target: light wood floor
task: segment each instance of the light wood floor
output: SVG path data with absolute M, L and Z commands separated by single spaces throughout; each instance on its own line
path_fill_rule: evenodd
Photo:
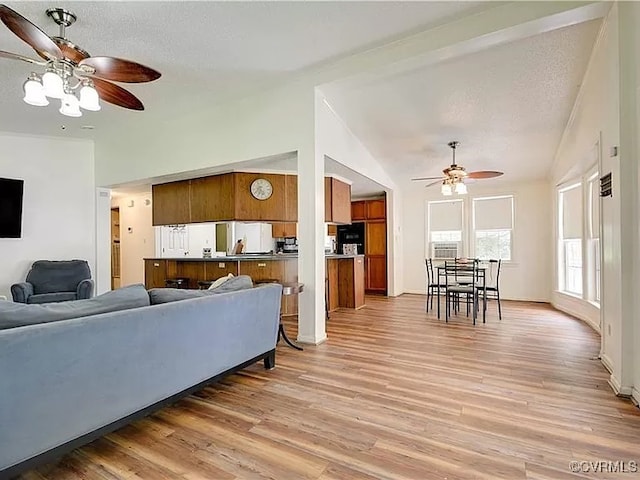
M 300 352 L 279 344 L 276 370 L 266 371 L 259 363 L 227 379 L 64 457 L 60 461 L 24 475 L 24 480 L 131 479 L 348 479 L 489 479 L 638 478 L 638 474 L 570 474 L 569 461 L 640 460 L 640 410 L 629 401 L 615 397 L 607 383 L 608 375 L 598 359 L 599 338 L 588 326 L 545 305 L 504 302 L 503 320 L 498 322 L 494 303 L 486 323 L 473 326 L 467 317 L 454 318 L 449 324 L 424 313 L 424 296 L 406 295 L 399 298 L 368 297 L 364 310 L 333 313 L 328 325 L 329 342 Z M 290 323 L 287 329 L 295 339 L 295 327 Z

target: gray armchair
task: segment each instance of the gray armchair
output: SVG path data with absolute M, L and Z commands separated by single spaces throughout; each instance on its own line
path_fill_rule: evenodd
M 40 260 L 33 263 L 25 282 L 12 285 L 11 290 L 14 302 L 34 304 L 39 303 L 48 303 L 91 298 L 94 286 L 88 262 L 82 260 L 56 261 Z

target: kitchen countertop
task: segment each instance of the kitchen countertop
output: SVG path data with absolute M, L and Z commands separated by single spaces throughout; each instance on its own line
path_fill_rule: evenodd
M 264 260 L 281 260 L 298 259 L 298 254 L 286 253 L 288 254 L 245 254 L 216 257 L 207 258 L 187 257 L 181 257 L 159 258 L 155 257 L 147 258 L 143 260 L 160 260 L 183 261 L 194 261 L 217 262 L 247 261 Z M 331 259 L 342 259 L 364 257 L 364 254 L 356 255 L 349 255 L 333 253 L 326 253 L 324 258 Z

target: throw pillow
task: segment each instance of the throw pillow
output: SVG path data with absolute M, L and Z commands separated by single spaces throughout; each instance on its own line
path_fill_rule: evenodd
M 220 278 L 216 280 L 209 286 L 208 290 L 213 290 L 217 288 L 228 280 L 235 276 L 231 273 L 227 274 L 229 275 Z
M 253 288 L 253 283 L 250 276 L 245 275 L 227 278 L 226 281 L 216 288 L 205 290 L 178 289 L 170 288 L 158 288 L 150 289 L 148 293 L 152 305 L 173 302 L 188 299 L 198 298 L 241 290 Z

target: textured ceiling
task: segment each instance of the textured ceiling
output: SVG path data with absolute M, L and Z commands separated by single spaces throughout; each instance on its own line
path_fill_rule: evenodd
M 366 80 L 330 85 L 325 91 L 328 101 L 351 129 L 399 182 L 407 181 L 410 177 L 438 175 L 451 161 L 451 152 L 446 143 L 452 140 L 461 141 L 456 160 L 469 170 L 498 170 L 506 172 L 500 181 L 512 181 L 546 177 L 583 78 L 600 24 L 599 19 L 531 37 L 437 64 L 401 73 L 367 76 Z
M 203 89 L 213 99 L 220 99 L 276 81 L 308 67 L 375 46 L 481 8 L 476 2 L 134 2 L 13 2 L 6 3 L 51 35 L 57 35 L 57 26 L 45 14 L 46 8 L 62 6 L 78 14 L 78 22 L 67 30 L 67 37 L 94 55 L 109 55 L 132 59 L 163 72 L 163 78 L 150 84 L 130 86 L 130 90 L 144 102 L 147 109 L 144 113 L 133 112 L 107 105 L 98 113 L 87 112 L 80 120 L 61 116 L 53 105 L 44 108 L 28 106 L 21 101 L 23 82 L 32 68 L 25 63 L 0 58 L 0 131 L 69 136 L 92 137 L 97 132 L 80 130 L 81 125 L 101 126 L 114 122 L 132 122 L 140 115 L 164 117 L 169 114 L 180 114 L 196 107 Z M 31 49 L 0 23 L 0 49 L 33 56 Z

